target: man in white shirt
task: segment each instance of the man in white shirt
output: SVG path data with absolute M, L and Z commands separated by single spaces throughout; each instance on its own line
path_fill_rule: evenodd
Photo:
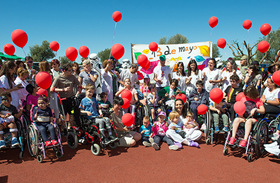
M 162 89 L 167 86 L 169 86 L 172 78 L 171 77 L 171 71 L 169 67 L 165 65 L 166 59 L 165 55 L 162 55 L 159 57 L 160 61 L 160 65 L 156 66 L 154 70 L 154 79 L 156 83 L 157 93 Z
M 131 84 L 134 84 L 136 88 L 139 88 L 139 82 L 137 73 L 136 73 L 138 69 L 138 65 L 135 63 L 133 63 L 129 69 L 126 69 L 122 70 L 121 75 L 120 73 L 120 78 L 119 83 L 121 84 L 121 88 L 124 87 L 124 80 L 127 78 L 129 78 L 131 82 Z

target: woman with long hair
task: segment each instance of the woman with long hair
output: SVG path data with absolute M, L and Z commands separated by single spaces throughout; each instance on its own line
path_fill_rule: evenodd
M 202 81 L 203 79 L 205 83 L 204 87 L 208 93 L 209 92 L 212 90 L 212 89 L 217 87 L 217 84 L 221 82 L 221 74 L 219 69 L 216 69 L 216 60 L 213 58 L 211 58 L 208 62 L 208 67 L 203 69 L 202 74 Z
M 73 61 L 72 67 L 73 71 L 73 75 L 76 76 L 77 80 L 79 77 L 80 71 L 78 63 L 74 62 Z
M 198 68 L 197 63 L 195 59 L 191 59 L 188 64 L 187 71 L 187 77 L 189 78 L 190 82 L 190 83 L 187 88 L 190 89 L 190 92 L 196 89 L 196 83 L 197 81 L 202 79 L 201 71 Z
M 52 79 L 54 79 L 63 72 L 62 71 L 60 68 L 60 64 L 59 60 L 55 59 L 54 58 L 51 62 L 51 67 L 52 67 L 51 71 L 54 78 Z
M 174 72 L 172 77 L 173 79 L 177 79 L 178 81 L 178 87 L 180 90 L 185 92 L 186 90 L 186 85 L 190 83 L 190 81 L 186 76 L 185 70 L 183 62 L 178 62 L 177 72 Z
M 257 89 L 259 90 L 261 86 L 261 81 L 262 77 L 261 74 L 258 73 L 258 69 L 253 65 L 250 65 L 248 68 L 248 74 L 247 72 L 246 77 L 244 81 L 245 85 L 244 83 L 244 88 L 243 88 L 244 90 L 247 86 L 252 85 Z
M 21 84 L 23 88 L 19 90 L 18 89 L 18 93 L 20 101 L 22 101 L 26 100 L 26 96 L 29 94 L 26 89 L 26 87 L 29 83 L 26 80 L 26 79 L 29 75 L 29 74 L 28 70 L 27 70 L 22 67 L 20 67 L 19 69 L 18 67 L 17 73 L 17 77 L 15 81 L 14 81 L 16 85 Z

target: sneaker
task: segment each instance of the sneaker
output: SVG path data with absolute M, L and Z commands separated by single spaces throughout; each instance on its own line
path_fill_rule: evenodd
M 227 144 L 231 145 L 235 145 L 234 144 L 236 141 L 234 137 L 231 137 L 229 143 Z
M 46 141 L 45 144 L 46 147 L 48 147 L 52 145 L 53 144 L 49 141 Z
M 144 142 L 142 144 L 147 147 L 150 147 L 151 145 L 152 144 L 146 141 L 142 141 Z
M 276 142 L 275 142 L 268 144 L 264 144 L 264 146 L 265 148 L 277 146 L 279 144 Z
M 169 148 L 170 150 L 174 150 L 174 151 L 179 149 L 180 148 L 176 145 L 170 145 Z
M 247 142 L 247 141 L 243 139 L 242 141 L 241 139 L 241 143 L 240 141 L 239 146 L 244 148 L 245 146 L 246 148 Z
M 228 132 L 229 131 L 228 127 L 224 127 L 222 130 L 225 132 Z
M 58 142 L 56 140 L 52 140 L 51 143 L 53 146 L 58 145 Z
M 279 135 L 276 131 L 274 134 L 273 132 L 273 137 L 271 138 L 273 141 L 277 141 L 279 137 Z
M 191 141 L 189 143 L 190 148 L 191 147 L 198 147 L 199 149 L 199 144 L 197 142 Z
M 279 146 L 276 142 L 276 144 L 274 144 L 274 146 L 265 147 L 265 150 L 268 152 L 277 156 L 279 156 L 280 152 Z
M 0 149 L 7 147 L 6 146 L 4 140 L 0 140 Z
M 203 131 L 207 130 L 206 129 L 206 127 L 205 123 L 203 123 L 200 129 Z
M 13 137 L 11 143 L 11 147 L 15 147 L 19 145 L 19 143 L 16 137 Z
M 155 143 L 152 143 L 152 147 L 156 150 L 159 150 L 159 146 Z
M 178 148 L 182 149 L 180 148 L 182 148 L 182 144 L 178 142 L 174 142 L 175 147 L 176 146 L 178 146 Z
M 218 133 L 220 131 L 219 127 L 215 127 L 215 133 Z
M 154 143 L 154 139 L 151 137 L 150 136 L 149 141 L 151 144 Z

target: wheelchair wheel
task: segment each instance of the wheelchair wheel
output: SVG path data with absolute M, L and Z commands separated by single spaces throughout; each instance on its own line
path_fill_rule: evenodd
M 223 155 L 225 156 L 229 154 L 228 151 L 227 147 L 226 149 L 223 150 Z
M 28 129 L 28 134 L 27 139 L 28 149 L 31 156 L 36 156 L 38 153 L 38 138 L 37 131 L 35 129 L 33 125 L 30 125 Z
M 267 125 L 265 121 L 261 121 L 256 130 L 256 137 L 255 150 L 258 157 L 260 157 L 263 153 L 264 155 L 265 151 L 264 144 L 268 143 L 268 132 Z
M 60 149 L 59 147 L 56 153 L 57 158 L 59 158 L 63 157 L 63 155 Z
M 91 151 L 95 156 L 96 154 L 96 156 L 100 154 L 100 150 L 101 150 L 100 146 L 97 144 L 95 143 L 91 145 Z
M 43 159 L 42 155 L 38 155 L 37 157 L 37 161 L 40 163 L 44 162 L 43 161 Z
M 247 160 L 248 162 L 252 162 L 253 159 L 252 154 L 248 154 Z
M 206 124 L 205 137 L 208 139 L 210 137 L 211 125 L 212 119 L 211 114 L 212 113 L 208 111 L 205 115 L 205 126 Z
M 116 149 L 117 147 L 117 142 L 113 142 L 109 144 L 109 147 L 112 149 Z
M 23 125 L 24 125 L 23 128 L 25 138 L 27 138 L 28 131 L 28 127 L 30 124 L 30 122 L 27 115 L 23 113 L 21 120 Z
M 24 155 L 24 151 L 20 151 L 19 156 L 20 159 L 23 159 Z
M 67 143 L 70 148 L 73 149 L 77 148 L 78 144 L 78 139 L 77 135 L 73 132 L 69 132 L 67 135 Z

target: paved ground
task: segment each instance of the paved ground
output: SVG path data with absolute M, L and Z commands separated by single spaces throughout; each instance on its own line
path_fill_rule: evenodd
M 23 160 L 18 159 L 18 150 L 11 150 L 4 152 L 0 152 L 0 183 L 5 182 L 76 182 L 172 182 L 247 182 L 245 183 L 254 182 L 279 182 L 280 160 L 271 155 L 267 155 L 252 162 L 248 163 L 244 155 L 243 151 L 238 151 L 230 152 L 229 156 L 222 155 L 223 145 L 221 141 L 216 145 L 206 145 L 203 137 L 200 149 L 186 146 L 182 149 L 176 152 L 169 150 L 167 145 L 163 144 L 161 150 L 155 151 L 152 147 L 146 148 L 141 145 L 131 148 L 118 148 L 114 150 L 108 150 L 99 156 L 95 156 L 91 153 L 89 145 L 80 145 L 74 150 L 70 149 L 65 142 L 64 147 L 65 154 L 61 159 L 57 159 L 52 150 L 48 150 L 48 158 L 43 163 L 39 163 L 29 155 L 27 149 Z

